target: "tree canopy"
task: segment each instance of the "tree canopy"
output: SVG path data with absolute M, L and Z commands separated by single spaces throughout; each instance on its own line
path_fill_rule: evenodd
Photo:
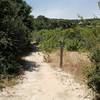
M 21 0 L 0 0 L 0 72 L 2 75 L 3 71 L 1 70 L 4 70 L 4 65 L 6 68 L 6 72 L 7 70 L 12 71 L 8 69 L 16 69 L 18 66 L 17 57 L 27 50 L 25 49 L 28 48 L 30 44 L 30 33 L 33 29 L 33 24 L 32 22 L 33 18 L 30 14 L 31 12 L 31 8 L 25 1 Z

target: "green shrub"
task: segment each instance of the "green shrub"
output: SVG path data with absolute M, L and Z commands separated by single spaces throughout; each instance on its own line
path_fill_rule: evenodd
M 92 69 L 93 67 L 93 69 L 89 71 L 88 72 L 87 76 L 88 80 L 88 86 L 94 90 L 92 91 L 95 91 L 97 95 L 98 93 L 100 97 L 100 48 L 95 48 L 95 50 L 93 50 L 90 56 L 90 58 L 93 63 L 92 67 L 93 65 Z
M 30 33 L 32 29 L 32 25 L 31 20 L 32 22 L 32 16 L 30 15 L 31 11 L 31 7 L 23 0 L 0 0 L 0 74 L 4 75 L 9 74 L 19 74 L 22 67 L 22 66 L 17 59 L 17 57 L 21 56 L 23 54 L 27 51 L 30 46 L 30 41 L 31 41 L 30 37 Z
M 75 39 L 74 40 L 70 40 L 68 41 L 67 39 L 66 45 L 65 43 L 67 50 L 72 51 L 78 51 L 80 48 L 80 41 L 79 41 Z
M 90 56 L 91 61 L 95 63 L 96 64 L 100 63 L 100 48 L 95 48 L 92 52 Z
M 45 50 L 47 51 L 51 51 L 55 49 L 59 49 L 60 47 L 60 41 L 62 41 L 65 43 L 63 44 L 67 50 L 76 51 L 81 50 L 79 49 L 83 48 L 83 42 L 82 37 L 79 30 L 70 28 L 70 29 L 61 30 L 63 29 L 46 30 L 43 30 L 36 32 L 33 33 L 33 37 L 35 38 L 38 43 L 39 40 L 40 45 L 40 49 L 41 47 L 43 51 L 43 48 L 45 52 Z

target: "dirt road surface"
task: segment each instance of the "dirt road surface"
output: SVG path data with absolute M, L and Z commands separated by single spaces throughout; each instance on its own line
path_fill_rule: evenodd
M 37 53 L 33 53 L 28 56 L 25 57 L 25 61 L 26 60 L 29 62 L 31 62 L 31 70 L 25 72 L 24 78 L 22 82 L 16 85 L 11 88 L 7 88 L 1 93 L 0 94 L 0 100 L 92 100 L 92 97 L 90 92 L 85 85 L 82 85 L 76 82 L 71 74 L 65 72 L 58 68 L 57 69 L 53 69 L 49 64 L 44 62 L 43 59 L 43 54 L 41 53 L 35 52 Z M 32 67 L 32 62 L 36 63 L 35 64 L 35 66 L 33 65 Z

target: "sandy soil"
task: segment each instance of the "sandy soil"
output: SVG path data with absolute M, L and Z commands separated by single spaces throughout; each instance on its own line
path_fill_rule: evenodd
M 29 62 L 35 62 L 37 66 L 35 66 L 35 68 L 31 66 L 32 67 L 30 71 L 26 71 L 24 77 L 23 81 L 15 86 L 8 88 L 7 88 L 1 93 L 0 94 L 0 100 L 92 100 L 92 96 L 91 95 L 90 90 L 87 89 L 87 87 L 76 82 L 71 74 L 65 72 L 58 68 L 57 69 L 53 69 L 49 64 L 44 62 L 43 59 L 43 54 L 41 53 L 33 53 L 28 56 L 24 58 Z

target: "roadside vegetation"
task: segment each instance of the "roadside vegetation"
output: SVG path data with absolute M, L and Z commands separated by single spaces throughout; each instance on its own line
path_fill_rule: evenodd
M 47 23 L 45 28 L 45 22 L 46 21 L 40 20 L 43 21 L 41 29 L 37 31 L 38 30 L 33 31 L 33 40 L 39 43 L 39 46 L 41 50 L 47 53 L 58 50 L 60 47 L 60 43 L 62 40 L 64 47 L 65 51 L 76 51 L 81 52 L 88 53 L 88 58 L 90 59 L 91 63 L 92 64 L 87 65 L 84 63 L 85 65 L 83 70 L 82 66 L 83 68 L 82 63 L 80 66 L 84 72 L 83 72 L 85 77 L 87 77 L 87 83 L 90 88 L 96 93 L 98 99 L 100 95 L 100 20 L 98 19 L 81 19 L 79 20 L 69 21 L 70 22 L 70 26 L 68 23 L 68 25 L 65 25 L 70 27 L 66 27 L 57 26 L 53 28 L 47 28 L 49 23 L 48 24 Z M 58 23 L 58 19 L 55 19 L 56 24 L 59 25 L 59 24 L 61 20 L 60 19 Z M 66 20 L 64 20 L 66 24 L 69 22 Z M 50 21 L 53 19 L 47 19 Z M 46 17 L 42 17 L 43 19 Z M 37 18 L 36 20 L 38 20 Z M 54 22 L 54 19 L 53 20 Z
M 23 65 L 19 63 L 21 59 L 20 58 L 24 53 L 29 51 L 30 47 L 30 33 L 33 29 L 32 20 L 33 19 L 31 15 L 30 16 L 31 8 L 29 5 L 27 5 L 25 1 L 21 0 L 0 0 L 0 79 L 2 80 L 8 77 L 8 80 L 11 77 L 13 77 L 22 73 L 22 71 Z M 2 86 L 1 87 L 2 89 Z
M 62 42 L 66 51 L 68 51 L 89 52 L 89 56 L 91 63 L 91 67 L 87 68 L 86 74 L 88 86 L 94 90 L 98 98 L 100 97 L 100 20 L 99 18 L 89 19 L 84 19 L 80 17 L 82 19 L 76 20 L 54 19 L 46 18 L 45 16 L 41 16 L 41 15 L 36 18 L 33 17 L 35 16 L 30 15 L 31 11 L 31 7 L 23 0 L 0 0 L 0 80 L 2 84 L 2 79 L 13 77 L 14 77 L 22 73 L 23 73 L 23 65 L 21 62 L 21 57 L 25 54 L 29 52 L 30 52 L 32 44 L 30 43 L 35 41 L 37 43 L 40 50 L 49 53 L 53 51 L 57 51 L 60 46 L 61 41 Z M 0 86 L 1 89 L 3 87 L 1 86 Z

